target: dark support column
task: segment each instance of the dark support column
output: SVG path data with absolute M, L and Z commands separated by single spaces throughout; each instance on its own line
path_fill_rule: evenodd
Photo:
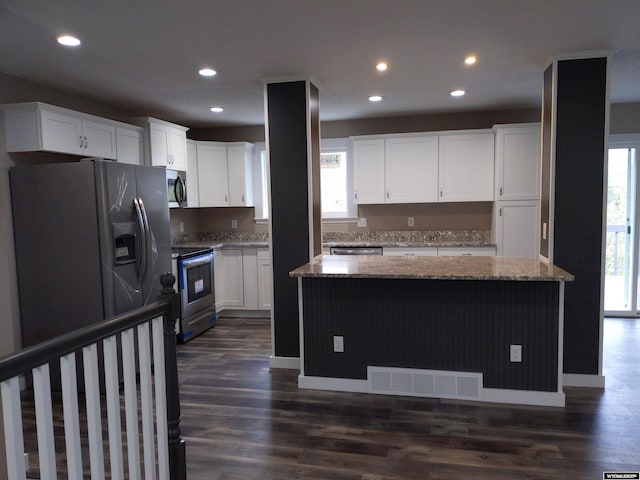
M 164 315 L 163 319 L 164 333 L 164 346 L 166 386 L 166 397 L 167 409 L 169 466 L 170 480 L 186 480 L 186 456 L 185 443 L 181 436 L 180 425 L 180 409 L 176 343 L 175 322 L 179 315 L 179 304 L 180 298 L 173 288 L 175 277 L 170 273 L 164 273 L 160 279 L 163 287 L 159 296 L 158 300 L 169 300 L 171 304 L 169 313 Z
M 541 254 L 549 258 L 553 263 L 575 275 L 575 282 L 567 283 L 565 292 L 564 373 L 596 376 L 601 375 L 600 355 L 602 311 L 601 299 L 604 202 L 604 174 L 607 145 L 609 103 L 607 81 L 607 55 L 601 57 L 560 60 L 556 61 L 545 71 L 543 102 L 543 157 L 541 233 Z
M 312 258 L 322 252 L 319 155 L 320 151 L 319 102 L 318 89 L 309 79 L 265 84 L 266 103 L 266 135 L 269 154 L 271 198 L 270 225 L 270 235 L 273 271 L 273 303 L 272 310 L 274 358 L 299 357 L 299 328 L 297 279 L 289 277 L 289 272 L 306 263 Z

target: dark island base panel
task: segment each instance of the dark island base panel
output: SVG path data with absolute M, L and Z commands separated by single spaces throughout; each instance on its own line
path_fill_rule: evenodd
M 518 281 L 493 281 L 303 278 L 304 339 L 303 377 L 367 380 L 367 366 L 377 366 L 462 372 L 477 372 L 482 374 L 482 388 L 540 392 L 557 392 L 564 398 L 559 387 L 558 353 L 560 282 Z M 510 362 L 510 347 L 522 344 L 522 362 Z M 333 336 L 342 336 L 344 340 L 344 353 L 334 353 Z

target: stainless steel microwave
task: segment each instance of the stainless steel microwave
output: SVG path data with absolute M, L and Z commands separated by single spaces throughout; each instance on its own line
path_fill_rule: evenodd
M 182 171 L 172 170 L 166 169 L 167 187 L 167 194 L 169 206 L 171 208 L 183 207 L 187 205 L 187 195 L 186 172 Z

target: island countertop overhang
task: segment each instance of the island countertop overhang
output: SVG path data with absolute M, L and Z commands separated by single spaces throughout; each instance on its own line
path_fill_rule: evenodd
M 477 256 L 447 257 L 411 256 L 405 257 L 363 256 L 343 256 L 319 255 L 310 262 L 290 272 L 290 276 L 297 277 L 411 279 L 452 280 L 521 281 L 574 281 L 573 275 L 554 265 L 538 259 L 514 257 L 485 257 Z

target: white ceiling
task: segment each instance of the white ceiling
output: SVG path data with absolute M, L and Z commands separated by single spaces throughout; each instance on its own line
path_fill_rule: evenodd
M 264 118 L 262 78 L 309 74 L 320 82 L 321 121 L 431 112 L 539 107 L 543 71 L 550 56 L 560 53 L 612 49 L 611 102 L 640 102 L 640 0 L 172 0 L 0 0 L 0 72 L 98 99 L 141 115 L 151 115 L 193 127 L 261 124 Z M 57 45 L 55 36 L 69 32 L 81 38 L 83 45 L 72 50 Z M 200 66 L 211 66 L 220 72 L 214 78 L 202 78 L 196 74 Z M 391 67 L 384 75 L 375 71 L 375 62 L 385 58 Z M 476 53 L 479 62 L 471 68 L 462 64 L 465 55 Z M 449 97 L 449 90 L 464 88 L 468 94 L 461 98 Z M 381 94 L 385 99 L 376 105 L 366 101 L 370 94 Z M 208 110 L 211 105 L 224 105 L 225 113 L 214 115 Z

